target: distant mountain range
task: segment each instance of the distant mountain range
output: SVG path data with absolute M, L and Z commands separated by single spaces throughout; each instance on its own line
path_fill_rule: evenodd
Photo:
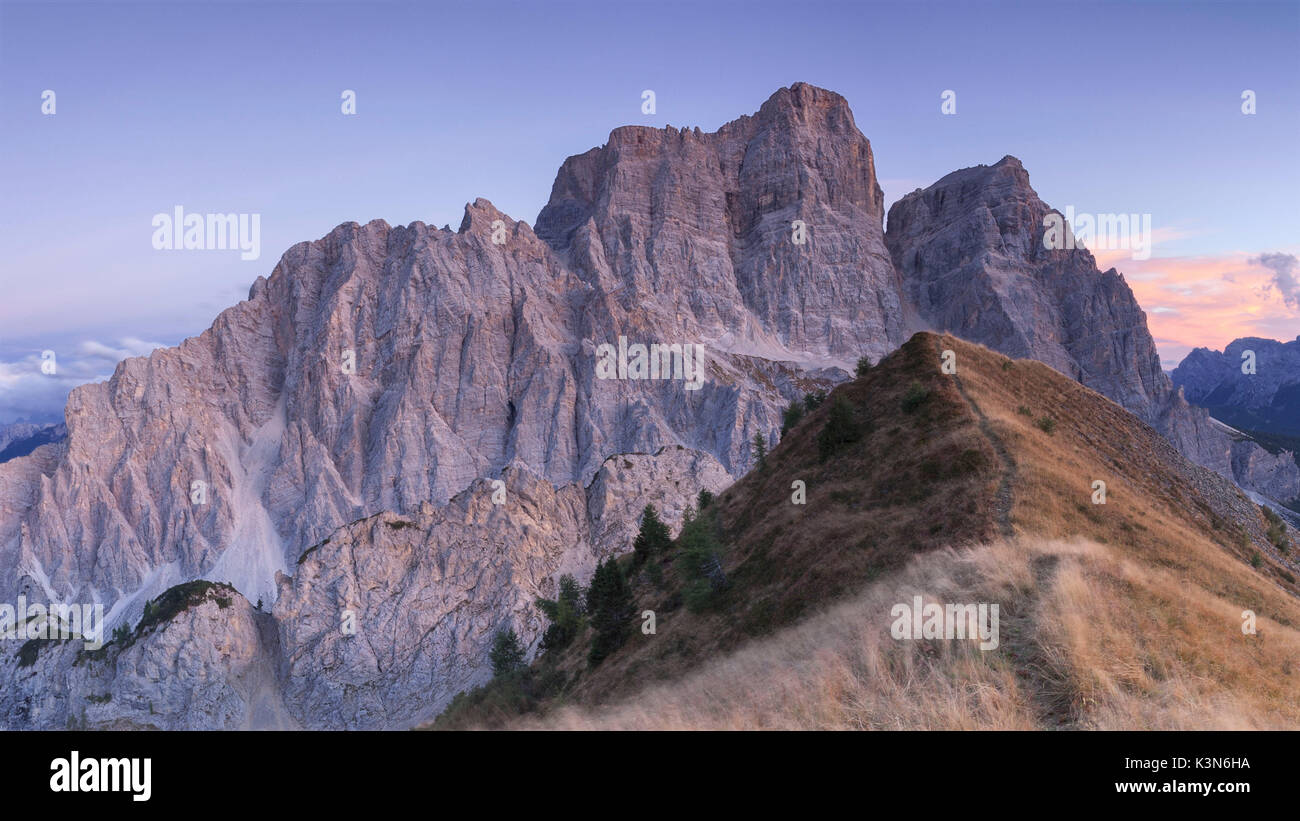
M 0 463 L 28 454 L 40 446 L 61 441 L 67 434 L 65 423 L 37 423 L 17 422 L 6 425 L 0 425 Z
M 1038 359 L 1159 431 L 1190 459 L 1270 500 L 1300 498 L 1300 468 L 1290 454 L 1232 436 L 1183 399 L 1163 372 L 1144 315 L 1120 273 L 1099 271 L 1090 252 L 1043 248 L 1044 205 L 1016 158 L 956 172 L 896 202 L 885 216 L 871 148 L 840 95 L 799 82 L 716 132 L 629 126 L 562 165 L 535 229 L 480 199 L 467 206 L 459 229 L 347 222 L 317 241 L 298 243 L 200 336 L 119 364 L 110 380 L 74 389 L 65 408 L 67 436 L 0 464 L 0 601 L 100 601 L 132 635 L 88 659 L 71 643 L 0 654 L 0 722 L 9 727 L 132 726 L 183 728 L 263 726 L 402 728 L 432 718 L 459 691 L 485 680 L 491 637 L 509 625 L 533 653 L 545 628 L 532 600 L 553 595 L 562 573 L 589 578 L 600 559 L 628 551 L 640 509 L 652 499 L 675 529 L 700 488 L 718 492 L 751 469 L 754 437 L 776 441 L 786 406 L 849 379 L 861 357 L 876 362 L 925 329 L 944 331 L 1012 356 Z M 703 347 L 704 380 L 695 391 L 671 357 L 671 345 Z M 653 344 L 665 355 L 652 371 L 624 367 Z M 601 352 L 614 349 L 621 363 L 611 377 Z M 166 592 L 170 621 L 156 618 Z M 159 664 L 183 672 L 159 679 Z
M 1300 337 L 1288 342 L 1252 337 L 1235 339 L 1221 352 L 1198 347 L 1187 355 L 1171 375 L 1174 385 L 1181 388 L 1189 402 L 1209 410 L 1214 417 L 1239 429 L 1300 439 Z

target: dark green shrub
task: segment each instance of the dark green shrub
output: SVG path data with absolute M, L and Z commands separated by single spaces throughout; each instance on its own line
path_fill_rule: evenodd
M 914 381 L 909 386 L 901 402 L 901 409 L 906 413 L 912 413 L 918 409 L 929 397 L 929 390 L 919 383 Z
M 797 426 L 802 419 L 805 413 L 804 406 L 797 402 L 791 402 L 789 406 L 784 410 L 781 432 L 782 438 L 790 430 Z
M 853 406 L 842 396 L 838 396 L 833 402 L 825 424 L 819 433 L 817 439 L 820 457 L 824 460 L 843 446 L 858 441 L 862 435 L 862 430 L 855 418 Z
M 953 461 L 953 471 L 954 475 L 964 475 L 976 472 L 983 468 L 986 463 L 986 457 L 981 451 L 974 449 L 966 449 Z
M 1285 523 L 1281 516 L 1266 506 L 1261 505 L 1261 510 L 1268 524 L 1267 535 L 1268 540 L 1284 555 L 1289 553 L 1290 544 Z

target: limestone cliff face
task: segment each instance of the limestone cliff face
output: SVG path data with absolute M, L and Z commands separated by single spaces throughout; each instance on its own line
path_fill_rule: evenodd
M 810 388 L 827 386 L 862 353 L 882 353 L 901 342 L 898 288 L 880 230 L 880 200 L 869 147 L 840 96 L 801 85 L 777 93 L 759 112 L 711 134 L 620 128 L 606 147 L 566 162 L 540 223 L 549 242 L 480 199 L 468 207 L 459 230 L 349 223 L 287 252 L 268 279 L 257 279 L 248 300 L 221 314 L 209 331 L 176 347 L 123 362 L 107 383 L 82 386 L 68 400 L 66 449 L 36 489 L 20 489 L 0 529 L 1 594 L 100 599 L 131 616 L 152 594 L 197 576 L 230 581 L 251 598 L 276 596 L 275 573 L 290 570 L 287 560 L 349 520 L 442 502 L 515 460 L 553 483 L 587 482 L 610 455 L 679 445 L 714 455 L 734 477 L 744 470 L 753 434 L 774 435 L 781 407 Z M 682 380 L 600 379 L 599 348 L 623 337 L 628 344 L 697 345 L 704 351 L 701 389 L 689 391 Z M 791 222 L 799 217 L 811 225 L 805 246 L 791 243 Z M 0 470 L 14 477 L 28 468 L 4 464 Z M 560 214 L 582 215 L 560 231 Z
M 481 661 L 497 630 L 512 627 L 529 647 L 540 637 L 545 621 L 532 604 L 538 595 L 554 595 L 557 571 L 564 565 L 579 571 L 594 565 L 597 552 L 590 544 L 581 486 L 569 485 L 559 489 L 520 470 L 508 470 L 500 504 L 493 502 L 493 487 L 483 479 L 441 507 L 425 502 L 404 515 L 381 514 L 342 528 L 302 557 L 291 578 L 281 575 L 275 618 L 281 626 L 286 672 L 285 691 L 298 719 L 308 726 L 366 728 L 402 726 L 432 717 L 455 693 L 483 682 L 490 674 Z
M 491 634 L 509 624 L 533 648 L 541 627 L 532 599 L 550 593 L 563 572 L 587 580 L 598 557 L 628 550 L 644 503 L 653 502 L 674 529 L 700 489 L 719 490 L 750 467 L 750 441 L 776 435 L 785 404 L 845 378 L 860 355 L 879 359 L 925 322 L 1016 356 L 1036 357 L 1099 391 L 1159 428 L 1193 458 L 1241 481 L 1289 488 L 1293 469 L 1233 442 L 1171 389 L 1133 296 L 1117 271 L 1099 272 L 1087 251 L 1045 251 L 1041 244 L 1043 205 L 1017 160 L 957 172 L 893 205 L 886 236 L 872 153 L 842 96 L 797 83 L 717 132 L 631 127 L 614 130 L 607 144 L 565 161 L 535 230 L 480 199 L 467 206 L 459 230 L 353 222 L 287 250 L 273 271 L 199 337 L 121 363 L 109 381 L 75 389 L 65 410 L 67 436 L 0 464 L 0 600 L 102 602 L 113 624 L 137 624 L 145 602 L 177 584 L 200 578 L 231 583 L 240 593 L 231 607 L 204 604 L 96 666 L 77 665 L 69 644 L 50 647 L 26 667 L 13 647 L 0 649 L 0 716 L 7 727 L 60 727 L 71 721 L 165 727 L 311 726 L 399 727 L 427 718 L 458 690 L 483 680 Z M 702 380 L 609 378 L 603 351 L 653 343 L 702 349 Z M 492 501 L 499 480 L 508 501 Z
M 756 114 L 725 125 L 717 133 L 627 126 L 613 131 L 607 144 L 565 161 L 559 172 L 548 204 L 538 217 L 537 232 L 568 259 L 577 273 L 595 289 L 610 316 L 635 309 L 673 318 L 688 334 L 714 339 L 722 347 L 743 351 L 785 351 L 789 358 L 823 357 L 852 365 L 861 354 L 878 358 L 904 341 L 903 312 L 899 283 L 883 239 L 883 194 L 877 182 L 870 144 L 857 128 L 847 102 L 838 94 L 801 83 L 775 93 Z M 796 220 L 807 226 L 806 243 L 795 244 L 792 227 Z
M 599 560 L 630 547 L 641 506 L 656 502 L 672 530 L 680 527 L 685 501 L 701 487 L 719 492 L 731 479 L 712 456 L 676 447 L 654 456 L 637 453 L 612 457 L 587 489 L 576 483 L 557 488 L 518 465 L 508 467 L 498 485 L 482 479 L 441 507 L 425 502 L 406 515 L 382 514 L 343 527 L 299 559 L 293 577 L 279 575 L 280 593 L 273 615 L 280 626 L 285 672 L 284 693 L 296 720 L 309 727 L 385 728 L 411 725 L 434 717 L 456 693 L 487 681 L 491 674 L 483 659 L 497 630 L 512 628 L 532 654 L 546 626 L 534 603 L 538 597 L 555 598 L 559 576 L 569 573 L 586 583 Z

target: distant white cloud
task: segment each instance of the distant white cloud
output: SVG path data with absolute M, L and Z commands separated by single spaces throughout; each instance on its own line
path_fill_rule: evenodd
M 79 352 L 86 358 L 111 361 L 114 365 L 123 359 L 139 356 L 146 356 L 152 351 L 160 347 L 165 347 L 164 343 L 150 342 L 131 337 L 119 339 L 119 347 L 114 348 L 94 340 L 84 340 L 78 347 Z
M 19 420 L 44 421 L 61 420 L 69 391 L 79 385 L 109 378 L 118 362 L 126 358 L 145 355 L 165 344 L 124 337 L 114 346 L 95 340 L 84 340 L 76 344 L 49 348 L 54 352 L 54 373 L 47 373 L 41 368 L 45 361 L 42 350 L 33 350 L 19 358 L 0 362 L 0 425 Z
M 1250 259 L 1249 263 L 1270 269 L 1273 273 L 1271 285 L 1279 294 L 1287 306 L 1300 309 L 1300 280 L 1297 276 L 1300 271 L 1300 262 L 1295 255 L 1283 253 L 1266 253 Z

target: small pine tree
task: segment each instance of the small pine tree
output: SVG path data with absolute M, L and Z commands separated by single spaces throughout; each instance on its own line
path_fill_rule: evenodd
M 752 454 L 756 468 L 762 471 L 766 469 L 766 461 L 767 448 L 765 438 L 761 432 L 756 432 L 752 444 Z
M 789 406 L 783 411 L 783 419 L 781 432 L 782 438 L 790 430 L 797 426 L 804 416 L 805 410 L 803 405 L 797 402 L 791 402 Z
M 605 567 L 606 562 L 602 560 L 598 562 L 590 583 L 586 590 L 585 607 L 589 616 L 594 616 L 601 605 L 606 599 L 609 585 Z
M 626 640 L 631 631 L 634 612 L 634 602 L 629 585 L 618 563 L 612 558 L 599 564 L 588 592 L 588 610 L 595 633 L 589 654 L 589 662 L 593 665 L 598 664 L 611 653 L 618 649 Z
M 573 612 L 579 616 L 583 614 L 582 592 L 574 577 L 569 574 L 563 574 L 560 580 L 559 589 L 559 601 L 564 604 Z
M 636 561 L 639 565 L 654 556 L 662 553 L 667 550 L 671 543 L 671 536 L 668 528 L 659 517 L 656 508 L 651 504 L 647 504 L 643 510 L 640 528 L 638 533 L 634 540 L 633 547 Z
M 689 610 L 698 611 L 707 607 L 713 599 L 713 594 L 726 585 L 726 579 L 721 566 L 722 547 L 715 534 L 716 525 L 712 512 L 685 520 L 678 541 L 678 563 L 684 578 L 683 598 Z
M 804 398 L 805 409 L 810 412 L 816 409 L 825 399 L 825 392 L 817 392 L 815 393 L 807 393 Z
M 861 436 L 861 430 L 855 419 L 852 405 L 843 397 L 839 396 L 834 400 L 826 423 L 818 435 L 818 447 L 820 456 L 824 460 L 841 446 L 857 441 Z
M 857 361 L 855 371 L 855 377 L 860 378 L 866 375 L 871 369 L 873 365 L 869 358 L 864 356 Z
M 715 497 L 713 493 L 706 489 L 701 489 L 698 495 L 697 502 L 697 506 L 700 511 L 702 511 L 711 505 Z
M 573 576 L 566 574 L 560 578 L 559 591 L 556 600 L 538 599 L 536 605 L 550 621 L 541 641 L 540 648 L 545 651 L 567 647 L 581 630 L 583 613 L 582 592 Z
M 498 632 L 495 636 L 490 652 L 490 656 L 494 677 L 499 677 L 507 675 L 523 667 L 524 663 L 524 651 L 514 630 L 510 628 Z

